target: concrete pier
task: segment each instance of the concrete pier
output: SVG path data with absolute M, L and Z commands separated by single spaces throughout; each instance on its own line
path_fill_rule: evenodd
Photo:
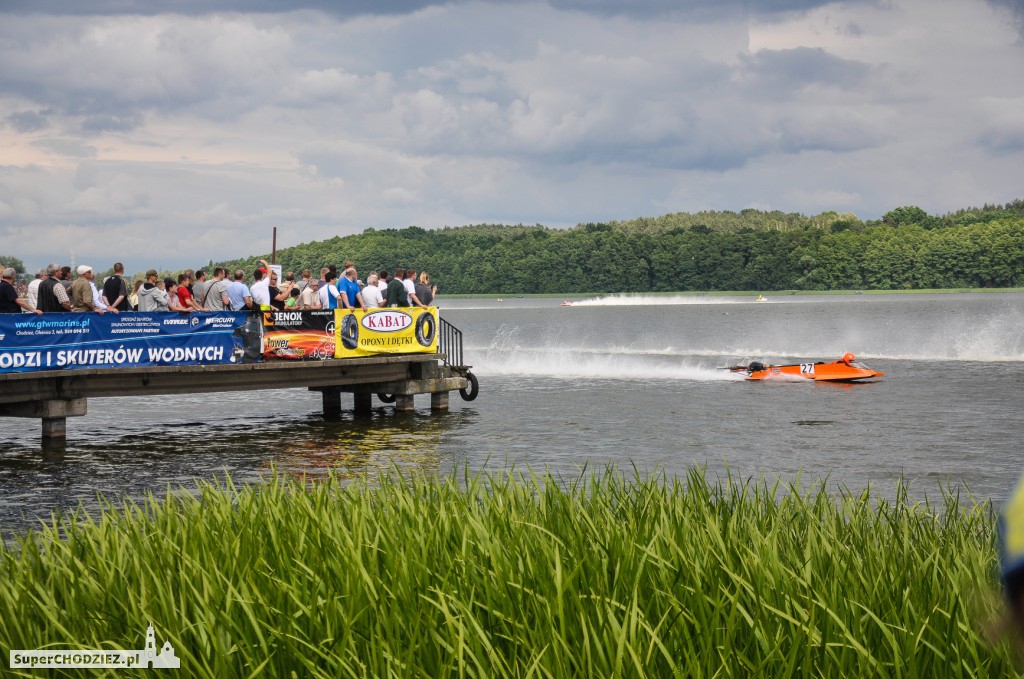
M 67 434 L 67 418 L 86 416 L 88 398 L 299 388 L 321 391 L 324 418 L 340 418 L 343 393 L 353 393 L 353 408 L 356 413 L 370 413 L 374 393 L 394 396 L 397 412 L 412 411 L 414 394 L 431 394 L 431 412 L 447 411 L 449 391 L 467 389 L 468 381 L 464 374 L 443 363 L 444 354 L 409 354 L 315 361 L 270 361 L 250 364 L 198 366 L 104 368 L 0 374 L 0 416 L 41 419 L 43 443 L 63 442 Z

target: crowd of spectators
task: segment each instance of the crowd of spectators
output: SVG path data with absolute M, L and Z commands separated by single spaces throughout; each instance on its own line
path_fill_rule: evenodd
M 0 313 L 34 313 L 91 311 L 103 314 L 135 311 L 187 313 L 197 311 L 287 310 L 432 306 L 437 290 L 427 273 L 403 268 L 373 272 L 362 282 L 353 262 L 347 260 L 340 268 L 334 265 L 322 268 L 318 279 L 306 268 L 297 277 L 289 270 L 279 282 L 277 271 L 262 259 L 260 266 L 251 272 L 251 281 L 242 269 L 230 272 L 219 266 L 211 272 L 186 270 L 174 277 L 163 277 L 154 269 L 147 270 L 142 278 L 133 282 L 126 277 L 122 263 L 114 264 L 113 273 L 97 285 L 94 269 L 87 265 L 78 266 L 73 280 L 71 267 L 52 264 L 37 273 L 29 284 L 18 284 L 14 268 L 3 269 L 0 284 Z

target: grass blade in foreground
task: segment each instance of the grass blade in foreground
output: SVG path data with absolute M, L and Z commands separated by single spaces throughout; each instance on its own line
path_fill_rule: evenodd
M 202 485 L 197 496 L 178 494 L 94 516 L 82 515 L 25 535 L 0 554 L 0 648 L 140 648 L 140 632 L 152 620 L 159 640 L 170 639 L 188 675 L 215 677 L 250 675 L 381 676 L 1003 676 L 1014 673 L 1010 648 L 986 644 L 977 622 L 994 616 L 1000 605 L 991 510 L 946 497 L 940 506 L 914 505 L 902 490 L 894 501 L 872 500 L 868 494 L 831 497 L 823 485 L 808 493 L 759 483 L 710 483 L 699 469 L 684 479 L 628 478 L 612 470 L 562 483 L 548 476 L 484 475 L 463 480 L 389 477 L 348 485 L 332 478 L 313 484 L 277 478 L 258 486 L 238 488 L 228 483 Z

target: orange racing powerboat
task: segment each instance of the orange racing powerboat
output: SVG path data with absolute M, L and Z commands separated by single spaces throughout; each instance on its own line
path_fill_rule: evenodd
M 873 370 L 856 361 L 855 354 L 846 351 L 843 357 L 833 362 L 813 362 L 782 365 L 770 365 L 755 360 L 743 365 L 730 366 L 726 368 L 732 373 L 742 374 L 745 380 L 798 379 L 807 379 L 817 381 L 850 382 L 880 377 L 884 377 L 885 373 Z

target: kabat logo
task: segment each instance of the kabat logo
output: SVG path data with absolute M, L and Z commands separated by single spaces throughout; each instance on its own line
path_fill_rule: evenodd
M 411 315 L 403 312 L 385 310 L 372 312 L 364 316 L 361 323 L 363 327 L 369 330 L 386 333 L 397 332 L 409 327 L 413 321 Z

